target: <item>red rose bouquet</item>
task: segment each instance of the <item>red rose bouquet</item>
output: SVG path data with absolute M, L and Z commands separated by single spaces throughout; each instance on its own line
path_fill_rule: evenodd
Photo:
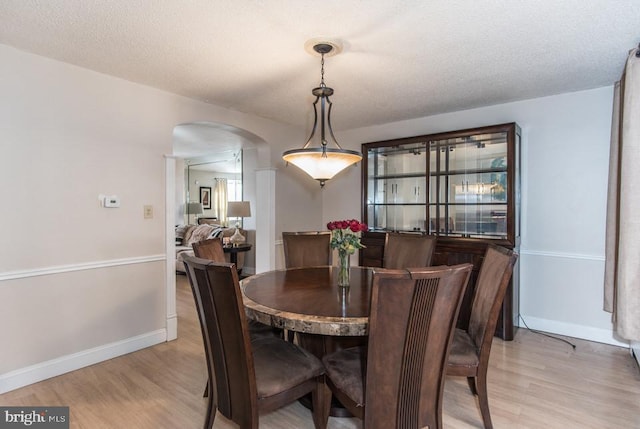
M 330 242 L 331 248 L 345 251 L 349 254 L 353 254 L 356 250 L 364 247 L 360 242 L 360 232 L 364 232 L 368 230 L 367 225 L 356 220 L 345 220 L 328 222 L 327 227 L 332 233 L 331 244 Z
M 331 238 L 330 245 L 332 249 L 337 249 L 339 257 L 339 267 L 338 282 L 339 286 L 349 287 L 349 256 L 355 253 L 356 249 L 364 248 L 360 241 L 360 233 L 368 231 L 368 226 L 356 220 L 348 220 L 332 221 L 327 224 L 327 228 L 331 231 Z

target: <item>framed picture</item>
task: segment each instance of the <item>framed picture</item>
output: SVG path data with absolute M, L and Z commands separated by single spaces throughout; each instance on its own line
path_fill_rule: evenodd
M 199 188 L 200 192 L 200 202 L 202 205 L 204 210 L 211 209 L 211 187 L 201 187 Z

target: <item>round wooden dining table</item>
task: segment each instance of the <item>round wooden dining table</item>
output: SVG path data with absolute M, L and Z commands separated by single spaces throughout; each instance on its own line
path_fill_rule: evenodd
M 338 267 L 329 266 L 294 268 L 266 272 L 243 279 L 240 283 L 246 314 L 251 319 L 276 327 L 297 332 L 300 345 L 319 358 L 334 351 L 353 346 L 366 344 L 371 288 L 373 272 L 369 267 L 350 267 L 350 286 L 346 288 L 338 286 Z M 336 417 L 351 417 L 350 413 L 334 398 L 329 415 Z M 300 400 L 304 405 L 310 408 L 310 400 Z
M 370 268 L 350 267 L 350 286 L 346 288 L 338 286 L 337 281 L 338 268 L 333 266 L 320 266 L 271 271 L 255 275 L 242 280 L 241 285 L 246 315 L 250 318 L 266 324 L 304 334 L 313 334 L 327 336 L 367 336 L 372 273 Z

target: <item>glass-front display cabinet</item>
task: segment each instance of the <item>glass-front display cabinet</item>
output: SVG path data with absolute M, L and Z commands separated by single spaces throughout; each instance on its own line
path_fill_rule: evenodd
M 467 262 L 475 264 L 461 307 L 458 326 L 463 328 L 468 321 L 475 283 L 487 246 L 489 242 L 518 251 L 520 231 L 520 128 L 513 123 L 362 144 L 362 219 L 371 229 L 363 235 L 362 242 L 366 247 L 360 251 L 360 266 L 382 266 L 385 233 L 391 231 L 436 235 L 438 239 L 433 260 L 433 265 L 452 265 Z M 516 265 L 512 283 L 507 291 L 497 329 L 497 335 L 504 339 L 513 339 L 518 313 L 518 269 Z
M 520 130 L 515 123 L 395 140 L 363 144 L 363 220 L 375 231 L 418 231 L 439 236 L 496 240 L 514 247 L 519 233 L 519 219 L 517 215 L 519 179 L 518 171 Z

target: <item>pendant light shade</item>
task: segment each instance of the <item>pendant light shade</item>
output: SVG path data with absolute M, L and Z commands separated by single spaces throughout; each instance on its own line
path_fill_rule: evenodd
M 321 186 L 324 186 L 325 182 L 347 167 L 360 161 L 362 157 L 360 153 L 356 151 L 342 149 L 334 136 L 331 123 L 331 112 L 332 104 L 329 97 L 333 94 L 333 89 L 324 84 L 324 55 L 330 53 L 334 47 L 330 42 L 314 44 L 313 49 L 321 55 L 321 81 L 320 86 L 313 89 L 311 93 L 317 97 L 313 104 L 314 112 L 314 124 L 310 135 L 305 145 L 300 149 L 287 150 L 283 154 L 283 160 L 300 168 L 314 179 L 319 181 Z M 318 104 L 320 104 L 320 129 L 319 142 L 318 146 L 312 146 L 318 125 Z M 328 147 L 328 137 L 336 147 Z
M 362 157 L 359 152 L 341 149 L 324 148 L 308 148 L 304 149 L 291 150 L 284 152 L 283 157 L 285 161 L 293 164 L 301 169 L 314 179 L 319 181 L 322 187 L 325 181 L 331 179 L 338 173 L 347 167 L 362 160 Z

